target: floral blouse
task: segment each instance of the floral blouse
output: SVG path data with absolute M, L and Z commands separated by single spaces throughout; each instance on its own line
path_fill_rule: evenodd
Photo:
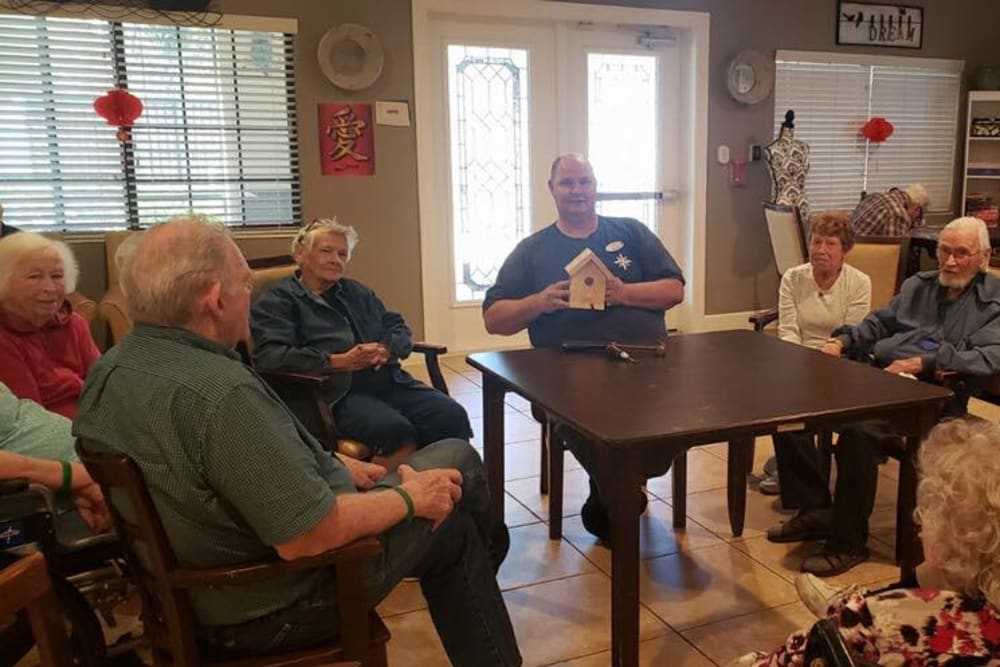
M 971 598 L 954 592 L 918 589 L 893 589 L 875 593 L 851 592 L 831 606 L 827 615 L 837 623 L 848 647 L 870 662 L 893 667 L 964 667 L 981 666 L 1000 667 L 1000 610 L 982 598 Z M 780 667 L 804 665 L 808 630 L 791 634 L 784 644 L 770 654 L 758 653 L 752 667 Z

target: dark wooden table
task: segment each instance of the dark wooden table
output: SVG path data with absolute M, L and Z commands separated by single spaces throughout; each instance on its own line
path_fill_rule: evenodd
M 639 489 L 649 475 L 663 474 L 677 455 L 694 446 L 723 441 L 741 442 L 779 430 L 835 428 L 847 422 L 871 418 L 888 418 L 908 440 L 907 454 L 901 463 L 896 553 L 905 572 L 913 569 L 921 557 L 912 516 L 916 487 L 915 453 L 920 440 L 935 423 L 951 392 L 749 331 L 728 331 L 670 337 L 664 357 L 640 356 L 635 364 L 614 361 L 601 354 L 563 352 L 557 349 L 537 349 L 470 354 L 466 361 L 483 374 L 484 428 L 484 459 L 496 514 L 504 517 L 504 396 L 510 390 L 537 404 L 555 419 L 569 425 L 597 443 L 597 482 L 609 493 L 612 513 L 612 662 L 616 667 L 637 665 L 639 628 Z

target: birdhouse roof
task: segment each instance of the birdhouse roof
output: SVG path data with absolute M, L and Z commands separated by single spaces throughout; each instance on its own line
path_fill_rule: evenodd
M 614 277 L 612 273 L 595 253 L 587 247 L 565 266 L 565 269 L 570 276 L 573 276 L 589 264 L 593 264 L 608 278 Z

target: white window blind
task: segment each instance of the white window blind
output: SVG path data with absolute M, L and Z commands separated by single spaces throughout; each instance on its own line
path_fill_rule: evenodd
M 302 216 L 295 118 L 293 36 L 285 33 L 0 14 L 0 149 L 0 197 L 5 223 L 23 228 L 76 231 L 144 226 L 171 215 L 194 210 L 214 216 L 229 225 L 295 223 Z M 118 85 L 142 99 L 145 108 L 127 140 L 120 144 L 115 133 L 92 109 L 93 100 Z
M 926 186 L 932 199 L 932 210 L 945 211 L 951 208 L 962 62 L 887 57 L 882 65 L 868 58 L 832 54 L 779 51 L 776 58 L 775 103 L 775 133 L 789 108 L 795 111 L 795 137 L 809 144 L 811 168 L 806 181 L 806 195 L 812 210 L 855 207 L 863 191 L 874 192 L 918 182 Z M 891 138 L 881 144 L 868 144 L 858 132 L 870 117 L 886 117 L 896 128 Z

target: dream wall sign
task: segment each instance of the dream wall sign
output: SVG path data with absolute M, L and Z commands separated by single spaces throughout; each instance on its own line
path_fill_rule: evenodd
M 840 1 L 838 7 L 837 44 L 851 44 L 920 49 L 922 45 L 923 10 L 919 7 L 902 5 L 871 4 Z
M 322 174 L 342 176 L 355 175 L 373 175 L 375 171 L 375 162 L 372 114 L 371 104 L 335 103 L 319 103 L 318 108 L 318 121 L 321 167 Z

